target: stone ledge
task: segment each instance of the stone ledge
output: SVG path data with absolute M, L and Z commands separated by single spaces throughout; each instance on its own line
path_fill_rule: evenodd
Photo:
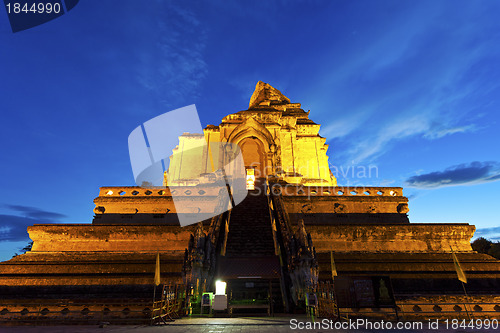
M 346 224 L 342 225 L 336 224 L 329 225 L 308 225 L 306 230 L 310 233 L 317 252 L 327 252 L 331 251 L 340 252 L 365 251 L 373 253 L 382 252 L 424 253 L 450 252 L 450 246 L 457 252 L 472 252 L 470 242 L 475 230 L 474 225 L 462 224 L 397 224 L 373 225 L 369 224 L 357 225 Z
M 184 227 L 169 225 L 103 225 L 81 224 L 51 224 L 47 225 L 36 225 L 28 227 L 28 233 L 33 242 L 32 252 L 82 251 L 102 251 L 121 252 L 126 251 L 149 252 L 161 251 L 165 249 L 172 251 L 184 251 L 188 244 L 191 233 L 194 231 L 195 226 L 190 226 Z

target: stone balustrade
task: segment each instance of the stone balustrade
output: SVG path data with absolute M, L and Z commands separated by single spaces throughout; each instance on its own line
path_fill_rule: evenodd
M 403 197 L 403 187 L 378 187 L 348 186 L 326 187 L 318 186 L 304 186 L 288 184 L 282 184 L 276 183 L 271 187 L 274 192 L 280 191 L 283 196 L 362 196 Z M 101 187 L 99 197 L 141 197 L 170 196 L 174 195 L 179 196 L 217 196 L 221 186 L 203 185 L 199 186 L 181 186 L 159 187 L 119 186 L 121 187 Z
M 99 197 L 166 197 L 174 195 L 177 196 L 217 196 L 221 188 L 220 186 L 187 186 L 165 187 L 150 187 L 128 186 L 122 186 L 118 187 L 100 187 Z
M 377 196 L 394 197 L 403 197 L 403 187 L 382 187 L 344 186 L 331 187 L 315 186 L 303 186 L 274 184 L 272 188 L 275 191 L 281 190 L 281 194 L 285 196 L 364 196 L 372 196 L 379 197 Z

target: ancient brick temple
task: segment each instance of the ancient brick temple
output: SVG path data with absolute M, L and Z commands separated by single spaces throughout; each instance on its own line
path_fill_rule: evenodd
M 199 181 L 212 171 L 202 168 L 183 175 L 188 158 L 172 161 L 165 188 L 151 188 L 133 186 L 101 187 L 95 202 L 95 216 L 91 224 L 47 224 L 30 226 L 28 231 L 33 243 L 31 251 L 0 264 L 0 292 L 3 299 L 20 298 L 150 298 L 154 275 L 156 253 L 160 252 L 162 284 L 185 284 L 193 295 L 213 290 L 215 279 L 227 281 L 231 299 L 236 302 L 247 299 L 271 300 L 272 312 L 297 311 L 307 294 L 334 280 L 338 307 L 358 310 L 380 308 L 385 304 L 395 304 L 401 309 L 407 304 L 414 304 L 408 310 L 416 313 L 439 312 L 451 303 L 464 302 L 464 292 L 453 263 L 452 250 L 456 255 L 467 277 L 468 300 L 477 301 L 482 311 L 499 312 L 500 262 L 487 255 L 474 252 L 469 244 L 476 228 L 470 224 L 410 223 L 408 219 L 408 201 L 400 187 L 340 187 L 330 171 L 325 140 L 318 134 L 320 125 L 309 119 L 309 114 L 270 85 L 259 82 L 246 110 L 226 116 L 218 126 L 208 125 L 202 135 L 182 135 L 179 146 L 197 141 L 234 143 L 240 147 L 246 170 L 252 170 L 258 180 L 243 202 L 230 210 L 194 225 L 180 228 L 177 216 L 186 212 L 177 211 L 172 199 L 173 192 L 194 208 L 207 210 L 226 205 L 218 190 Z M 456 312 L 466 310 L 457 305 Z

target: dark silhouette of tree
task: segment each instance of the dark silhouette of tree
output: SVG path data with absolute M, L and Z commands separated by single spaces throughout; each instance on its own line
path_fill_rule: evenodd
M 473 250 L 478 252 L 481 253 L 487 254 L 497 259 L 500 259 L 500 242 L 493 242 L 483 237 L 481 237 L 472 242 L 471 245 Z
M 488 254 L 489 249 L 490 250 L 492 243 L 491 241 L 484 238 L 485 237 L 480 237 L 471 243 L 472 249 L 480 253 Z
M 496 259 L 500 259 L 500 242 L 494 242 L 496 243 L 492 243 L 490 248 L 488 252 L 488 254 L 496 258 Z
M 27 252 L 31 251 L 33 245 L 33 241 L 30 241 L 23 249 L 22 247 L 23 254 Z
M 21 254 L 23 254 L 27 252 L 31 251 L 33 245 L 33 241 L 30 241 L 27 245 L 20 250 L 23 253 L 20 253 L 20 254 L 16 252 L 15 254 L 14 252 L 14 254 L 12 258 L 13 258 L 20 255 Z

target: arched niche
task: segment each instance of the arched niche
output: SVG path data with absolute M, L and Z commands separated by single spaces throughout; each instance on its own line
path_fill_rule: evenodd
M 256 177 L 259 178 L 266 176 L 266 164 L 267 160 L 264 145 L 260 139 L 254 136 L 250 136 L 242 139 L 238 144 L 242 152 L 243 160 L 246 168 L 254 168 Z
M 275 160 L 275 156 L 273 156 L 275 145 L 272 135 L 266 128 L 252 117 L 236 127 L 231 133 L 227 139 L 227 142 L 238 144 L 242 152 L 245 162 L 245 166 L 250 166 L 253 162 L 259 171 L 258 175 L 264 177 L 274 173 L 275 166 L 273 162 Z

